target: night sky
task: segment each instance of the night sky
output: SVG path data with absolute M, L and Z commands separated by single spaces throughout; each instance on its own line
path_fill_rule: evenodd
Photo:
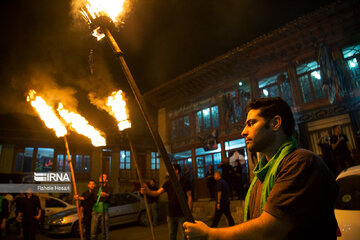
M 90 105 L 86 95 L 91 91 L 100 96 L 107 96 L 112 90 L 121 89 L 130 92 L 117 62 L 105 40 L 98 42 L 91 36 L 85 22 L 71 15 L 71 1 L 65 0 L 2 0 L 0 4 L 1 13 L 0 18 L 1 29 L 0 80 L 0 113 L 17 112 L 33 113 L 25 101 L 26 92 L 31 88 L 35 88 L 43 95 L 55 102 L 60 99 L 85 114 L 89 112 L 95 122 L 101 121 L 102 116 L 96 113 L 96 108 Z M 269 32 L 299 17 L 332 1 L 325 0 L 197 0 L 131 0 L 132 9 L 126 16 L 123 26 L 113 33 L 123 52 L 126 60 L 141 91 L 145 92 L 181 74 L 261 35 Z M 90 74 L 89 56 L 93 61 L 94 74 Z

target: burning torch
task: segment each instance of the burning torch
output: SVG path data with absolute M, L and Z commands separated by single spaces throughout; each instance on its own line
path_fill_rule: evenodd
M 65 145 L 67 153 L 69 165 L 72 177 L 73 183 L 74 194 L 77 195 L 77 189 L 76 185 L 75 176 L 72 163 L 67 139 L 66 135 L 68 132 L 64 124 L 58 117 L 54 111 L 52 107 L 50 107 L 42 97 L 36 96 L 36 92 L 34 90 L 30 90 L 27 100 L 35 109 L 38 113 L 40 117 L 44 122 L 47 127 L 54 130 L 57 137 L 64 137 Z M 77 132 L 91 139 L 93 145 L 97 147 L 106 145 L 105 139 L 100 132 L 90 125 L 89 125 L 87 120 L 79 114 L 70 111 L 64 108 L 60 102 L 57 110 L 59 114 L 66 123 L 68 127 Z M 76 200 L 76 204 L 79 222 L 79 231 L 81 239 L 83 239 L 82 230 L 82 217 L 79 210 L 79 203 L 77 198 Z
M 81 10 L 81 12 L 83 17 L 89 25 L 94 35 L 99 39 L 106 37 L 107 40 L 124 72 L 126 78 L 129 84 L 142 114 L 146 122 L 152 136 L 169 174 L 169 178 L 174 188 L 183 213 L 187 221 L 194 222 L 194 220 L 190 209 L 187 203 L 185 195 L 179 182 L 177 179 L 169 157 L 162 140 L 157 130 L 154 122 L 146 105 L 142 95 L 124 59 L 123 54 L 111 33 L 110 29 L 114 28 L 114 24 L 117 20 L 116 17 L 120 16 L 123 11 L 124 2 L 125 0 L 120 1 L 110 0 L 105 1 L 95 0 L 87 0 Z
M 126 106 L 126 102 L 125 93 L 120 90 L 114 92 L 108 97 L 106 102 L 106 106 L 103 106 L 103 109 L 116 119 L 118 126 L 119 131 L 121 132 L 131 128 L 131 123 L 129 119 L 128 109 Z M 130 148 L 135 165 L 141 187 L 144 183 L 140 170 L 139 165 L 132 142 L 129 135 L 128 131 L 126 131 L 126 135 L 130 146 Z M 146 194 L 144 194 L 144 200 L 147 213 L 153 240 L 157 239 L 154 232 L 152 220 L 149 208 Z
M 36 96 L 36 92 L 34 90 L 30 90 L 28 97 L 27 95 L 27 100 L 38 113 L 40 117 L 44 122 L 47 127 L 55 131 L 57 137 L 64 137 L 65 145 L 67 153 L 72 179 L 73 184 L 74 194 L 77 195 L 77 190 L 75 178 L 69 150 L 67 138 L 66 139 L 67 130 L 66 128 L 57 116 L 53 110 L 46 102 L 42 97 Z M 76 203 L 77 211 L 79 222 L 79 231 L 81 240 L 83 240 L 81 220 L 83 220 L 79 210 L 79 203 L 77 198 Z

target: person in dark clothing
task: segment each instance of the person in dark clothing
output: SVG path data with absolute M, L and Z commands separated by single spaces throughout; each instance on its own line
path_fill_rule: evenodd
M 222 169 L 222 179 L 226 181 L 228 183 L 229 187 L 229 192 L 231 199 L 233 196 L 233 183 L 232 179 L 233 173 L 233 168 L 229 163 L 229 159 L 226 159 L 222 161 L 221 162 L 218 166 L 218 168 Z
M 247 117 L 242 135 L 245 139 L 247 149 L 251 152 L 259 152 L 262 156 L 254 169 L 254 178 L 250 186 L 245 200 L 244 211 L 244 222 L 235 226 L 224 228 L 209 228 L 205 223 L 198 221 L 194 223 L 186 222 L 184 227 L 189 239 L 199 238 L 223 240 L 232 239 L 286 239 L 290 240 L 307 239 L 319 239 L 336 240 L 337 224 L 334 212 L 334 207 L 338 192 L 337 184 L 333 175 L 322 159 L 312 152 L 307 150 L 298 148 L 296 139 L 293 135 L 295 122 L 292 110 L 286 102 L 280 98 L 263 98 L 250 101 L 246 107 Z
M 99 178 L 100 186 L 94 189 L 95 197 L 95 202 L 93 206 L 92 212 L 91 227 L 91 239 L 96 240 L 99 232 L 99 227 L 101 227 L 103 235 L 105 240 L 109 240 L 109 212 L 108 212 L 110 200 L 113 190 L 108 184 L 108 178 L 107 174 L 103 173 Z
M 244 199 L 243 186 L 243 179 L 242 181 L 243 176 L 241 164 L 239 159 L 238 159 L 236 160 L 235 161 L 234 172 L 233 177 L 233 181 L 235 190 L 238 196 L 238 199 Z
M 339 173 L 346 168 L 354 165 L 353 160 L 351 157 L 350 151 L 347 145 L 348 139 L 346 135 L 342 134 L 341 133 L 341 126 L 335 126 L 334 129 L 334 135 L 332 135 L 330 140 L 331 146 L 334 151 L 335 157 L 338 167 L 338 173 Z
M 9 207 L 8 209 L 9 203 L 8 201 L 3 194 L 1 194 L 0 197 L 0 240 L 2 239 L 3 230 L 5 230 L 6 226 L 6 221 L 9 215 Z
M 234 225 L 234 221 L 230 210 L 229 189 L 227 182 L 222 179 L 219 171 L 215 171 L 214 176 L 214 177 L 216 181 L 216 200 L 215 213 L 213 221 L 211 227 L 217 227 L 218 224 L 221 218 L 222 214 L 224 214 L 228 220 L 229 226 L 233 226 Z
M 176 240 L 177 232 L 178 227 L 181 227 L 185 220 L 184 215 L 182 211 L 176 195 L 175 189 L 174 189 L 170 180 L 167 180 L 160 189 L 156 191 L 152 191 L 148 188 L 146 184 L 141 189 L 141 194 L 146 194 L 152 196 L 159 196 L 165 192 L 167 192 L 168 196 L 168 215 L 167 219 L 169 232 L 169 240 Z M 189 181 L 185 178 L 180 175 L 181 171 L 181 166 L 178 164 L 172 164 L 175 171 L 176 176 L 180 183 L 187 198 L 190 211 L 192 208 L 192 196 L 191 185 Z M 184 240 L 186 240 L 185 235 L 182 228 L 181 234 Z
M 18 212 L 17 219 L 18 222 L 22 222 L 22 226 L 23 230 L 24 240 L 35 240 L 35 236 L 37 231 L 38 225 L 41 215 L 41 207 L 39 197 L 33 195 L 31 190 L 26 193 L 26 196 L 23 200 Z
M 158 206 L 158 197 L 152 196 L 149 195 L 147 198 L 149 206 L 150 212 L 150 213 L 152 217 L 153 226 L 157 226 L 158 222 L 158 214 L 157 210 Z M 159 189 L 156 183 L 155 179 L 151 178 L 147 184 L 148 188 L 152 191 L 156 191 Z
M 94 190 L 96 186 L 95 180 L 90 180 L 88 183 L 88 190 L 84 192 L 81 196 L 75 195 L 74 198 L 77 199 L 81 200 L 80 211 L 80 215 L 83 216 L 82 223 L 84 224 L 85 228 L 85 236 L 87 240 L 91 240 L 91 229 L 92 209 L 94 204 L 96 200 L 96 194 Z
M 337 175 L 337 171 L 335 157 L 334 152 L 330 144 L 330 137 L 328 131 L 325 130 L 320 133 L 320 137 L 318 143 L 318 145 L 321 149 L 322 154 L 322 158 L 327 166 L 336 177 Z
M 17 195 L 14 200 L 15 204 L 15 216 L 17 216 L 19 212 L 20 206 L 22 206 L 23 201 L 25 198 L 26 197 L 24 193 L 21 193 Z M 21 222 L 16 221 L 16 234 L 17 236 L 21 236 L 22 235 L 21 231 L 22 233 L 22 226 Z
M 214 200 L 215 198 L 215 188 L 216 182 L 214 178 L 214 170 L 212 165 L 208 165 L 208 170 L 205 176 L 206 178 L 206 183 L 209 190 L 211 199 Z

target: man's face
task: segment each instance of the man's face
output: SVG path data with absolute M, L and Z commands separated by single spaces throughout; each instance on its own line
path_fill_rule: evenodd
M 242 132 L 242 136 L 245 137 L 246 144 L 248 149 L 252 152 L 263 152 L 271 142 L 273 138 L 273 131 L 269 126 L 269 122 L 258 114 L 262 111 L 259 109 L 251 109 L 248 113 L 245 127 Z
M 88 186 L 89 189 L 93 190 L 94 189 L 96 185 L 94 181 L 89 181 Z
M 221 179 L 221 177 L 219 173 L 217 172 L 215 172 L 214 175 L 214 179 L 217 181 Z
M 106 183 L 107 181 L 107 176 L 108 175 L 104 174 L 103 175 L 99 177 L 99 182 L 102 183 Z
M 334 130 L 335 135 L 339 135 L 341 133 L 341 129 L 338 125 Z

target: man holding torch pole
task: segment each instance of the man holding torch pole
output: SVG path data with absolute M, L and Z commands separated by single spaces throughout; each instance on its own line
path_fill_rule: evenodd
M 108 212 L 110 199 L 112 194 L 112 190 L 111 186 L 108 185 L 108 178 L 107 174 L 103 173 L 99 178 L 100 185 L 99 187 L 95 189 L 94 193 L 96 194 L 96 200 L 94 205 L 93 208 L 91 224 L 91 238 L 92 240 L 96 240 L 97 239 L 99 223 L 102 222 L 101 227 L 102 225 L 102 230 L 103 234 L 106 239 L 107 240 L 109 237 L 109 214 Z

